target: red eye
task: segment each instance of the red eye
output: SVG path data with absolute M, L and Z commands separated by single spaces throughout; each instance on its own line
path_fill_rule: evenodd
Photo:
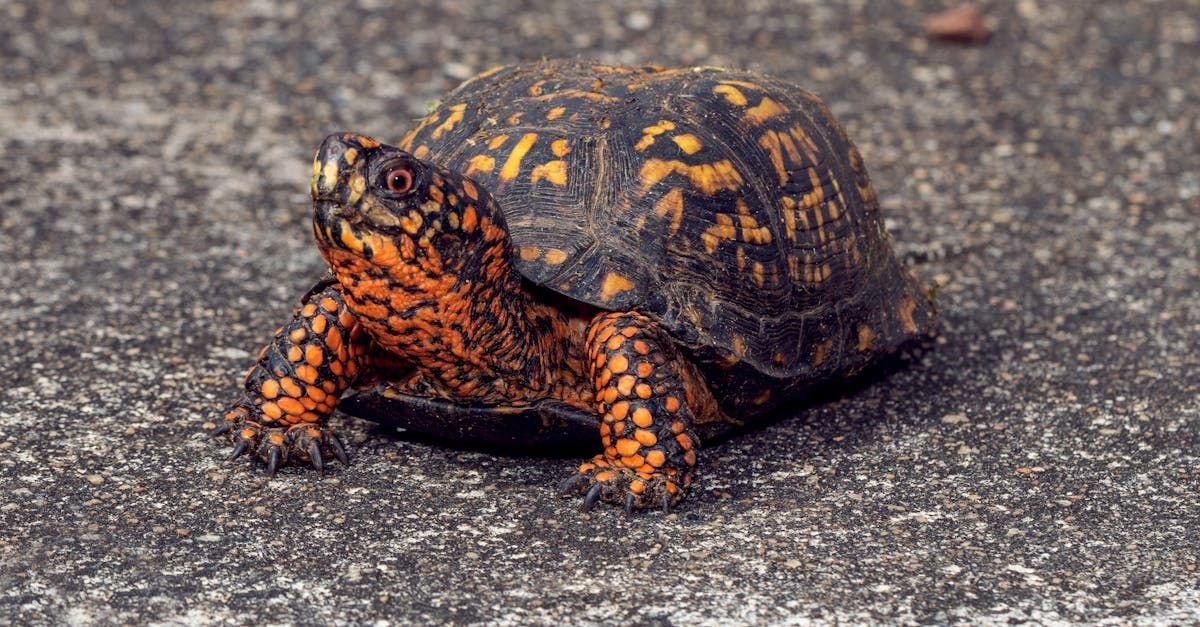
M 412 188 L 413 180 L 413 175 L 407 168 L 399 167 L 387 172 L 386 183 L 388 190 L 394 193 L 403 193 L 407 192 Z

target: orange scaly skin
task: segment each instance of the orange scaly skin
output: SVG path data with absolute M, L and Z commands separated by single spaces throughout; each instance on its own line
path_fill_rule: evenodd
M 216 434 L 227 433 L 235 446 L 231 459 L 248 451 L 267 463 L 269 473 L 293 458 L 306 459 L 319 469 L 330 453 L 346 464 L 347 459 L 341 444 L 323 422 L 332 411 L 340 396 L 356 379 L 365 367 L 369 339 L 346 306 L 339 286 L 319 283 L 303 300 L 293 318 L 276 332 L 274 340 L 260 351 L 257 362 L 246 374 L 244 395 L 230 408 Z
M 627 512 L 634 509 L 661 506 L 666 509 L 680 501 L 694 480 L 699 440 L 693 429 L 693 416 L 687 397 L 683 364 L 670 340 L 651 319 L 635 312 L 612 312 L 599 315 L 588 328 L 587 338 L 590 372 L 595 390 L 595 409 L 602 417 L 600 429 L 604 452 L 579 466 L 577 474 L 564 483 L 564 491 L 584 494 L 584 509 L 590 509 L 598 500 L 624 504 Z
M 414 368 L 439 396 L 488 404 L 522 405 L 545 397 L 585 406 L 592 397 L 582 380 L 582 337 L 572 331 L 564 313 L 532 300 L 512 265 L 513 248 L 494 200 L 459 174 L 413 159 L 391 147 L 387 158 L 356 148 L 378 160 L 399 159 L 413 169 L 421 168 L 425 187 L 385 210 L 382 200 L 367 192 L 351 203 L 340 182 L 320 183 L 334 186 L 328 194 L 336 209 L 316 212 L 315 230 L 320 250 L 340 283 L 349 308 L 379 347 Z M 348 180 L 360 175 L 342 157 L 340 170 Z M 348 135 L 340 141 L 360 146 L 363 140 Z

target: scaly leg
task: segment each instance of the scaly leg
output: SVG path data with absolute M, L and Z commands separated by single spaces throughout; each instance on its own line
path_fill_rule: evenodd
M 340 442 L 324 423 L 334 409 L 339 397 L 355 380 L 364 368 L 369 340 L 345 304 L 338 283 L 320 282 L 302 299 L 300 308 L 289 322 L 276 331 L 274 340 L 259 352 L 258 361 L 246 374 L 244 395 L 226 412 L 223 424 L 214 431 L 214 435 L 226 434 L 234 445 L 230 460 L 250 451 L 266 463 L 271 476 L 279 466 L 293 458 L 306 459 L 321 471 L 324 457 L 331 454 L 344 464 L 349 462 Z
M 598 500 L 623 505 L 628 513 L 637 508 L 663 507 L 665 511 L 680 501 L 695 478 L 696 452 L 699 442 L 692 428 L 693 416 L 685 395 L 684 367 L 673 344 L 651 319 L 635 312 L 614 312 L 598 315 L 589 326 L 586 343 L 598 414 L 602 416 L 600 431 L 604 452 L 579 466 L 577 473 L 564 483 L 564 491 L 584 495 L 584 509 L 591 509 Z

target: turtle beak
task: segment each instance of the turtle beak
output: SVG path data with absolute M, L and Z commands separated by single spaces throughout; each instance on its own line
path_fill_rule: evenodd
M 311 192 L 314 202 L 319 203 L 331 201 L 335 204 L 344 206 L 354 204 L 362 194 L 366 184 L 364 166 L 370 153 L 379 149 L 381 144 L 372 138 L 352 133 L 338 133 L 328 136 L 322 143 L 313 162 L 313 174 L 311 184 Z

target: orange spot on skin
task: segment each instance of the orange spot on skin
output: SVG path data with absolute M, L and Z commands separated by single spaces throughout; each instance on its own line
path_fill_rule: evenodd
M 325 339 L 326 345 L 330 351 L 336 353 L 342 347 L 342 336 L 338 329 L 332 328 L 327 332 Z
M 679 420 L 672 422 L 671 428 L 673 433 L 678 434 L 682 434 L 685 429 L 683 422 Z
M 289 340 L 297 344 L 303 341 L 306 335 L 306 331 L 302 328 L 297 328 L 290 332 L 288 336 Z
M 640 377 L 644 378 L 649 377 L 652 373 L 654 369 L 653 365 L 648 362 L 640 362 L 636 368 L 636 372 Z
M 279 384 L 274 380 L 269 379 L 262 384 L 260 392 L 265 399 L 274 399 L 279 395 L 280 389 Z
M 609 300 L 620 292 L 632 290 L 636 285 L 628 278 L 614 272 L 609 272 L 602 281 L 600 298 L 603 300 Z
M 277 403 L 280 409 L 286 413 L 295 416 L 297 416 L 305 411 L 305 409 L 299 401 L 293 398 L 281 398 Z
M 738 190 L 744 181 L 731 162 L 726 159 L 711 163 L 691 165 L 677 160 L 665 160 L 653 158 L 646 160 L 639 172 L 641 183 L 640 191 L 643 194 L 664 178 L 673 173 L 688 177 L 692 185 L 697 188 L 706 196 L 710 196 L 721 190 Z
M 623 457 L 635 454 L 639 450 L 641 446 L 636 440 L 624 438 L 620 438 L 616 444 L 616 451 Z
M 328 395 L 321 388 L 314 386 L 308 386 L 307 391 L 306 389 L 307 396 L 317 403 L 321 403 L 325 401 Z
M 665 406 L 668 411 L 673 412 L 677 411 L 680 407 L 680 403 L 679 398 L 672 396 L 666 398 L 664 402 Z
M 697 459 L 696 454 L 694 450 L 689 450 L 683 455 L 685 463 L 689 466 L 695 466 Z
M 560 187 L 567 185 L 566 161 L 560 160 L 555 160 L 534 167 L 531 173 L 531 184 L 537 184 L 540 180 L 545 179 L 549 182 Z
M 632 493 L 636 494 L 640 494 L 644 493 L 645 489 L 645 483 L 640 480 L 632 480 L 629 485 L 629 489 Z
M 301 310 L 301 317 L 310 317 L 316 313 L 317 309 L 316 305 L 312 303 L 307 303 Z
M 609 360 L 609 368 L 613 373 L 618 374 L 625 372 L 627 370 L 629 363 L 627 358 L 623 355 L 616 355 Z
M 638 454 L 633 454 L 635 455 L 626 456 L 621 459 L 621 463 L 626 467 L 635 469 L 641 467 L 645 462 L 644 457 Z
M 462 229 L 467 232 L 470 232 L 474 230 L 477 224 L 477 215 L 473 205 L 469 205 L 464 209 L 461 221 Z
M 650 398 L 652 394 L 652 389 L 649 385 L 644 383 L 641 383 L 636 386 L 636 393 L 639 398 L 646 399 Z
M 527 133 L 517 142 L 501 170 L 499 177 L 502 181 L 511 181 L 519 174 L 520 164 L 522 160 L 536 141 L 538 137 L 536 133 Z
M 327 311 L 332 313 L 337 311 L 338 307 L 337 302 L 333 299 L 328 297 L 324 297 L 320 302 L 320 306 Z
M 263 403 L 259 410 L 265 415 L 273 419 L 279 419 L 282 415 L 282 411 L 276 403 L 273 402 Z
M 616 389 L 621 395 L 628 396 L 633 390 L 637 378 L 632 375 L 623 375 L 618 381 Z
M 641 445 L 649 447 L 657 443 L 657 437 L 647 429 L 638 429 L 635 433 L 635 438 Z
M 767 389 L 769 390 L 765 390 L 754 399 L 753 398 L 753 403 L 757 405 L 761 405 L 766 403 L 770 399 L 771 395 L 771 390 Z
M 297 362 L 301 360 L 303 356 L 303 351 L 297 346 L 291 346 L 288 350 L 287 357 L 288 361 L 293 362 Z
M 465 179 L 461 181 L 461 186 L 463 190 L 467 196 L 474 200 L 478 200 L 478 191 L 475 185 L 469 180 Z
M 606 346 L 609 350 L 614 351 L 621 347 L 625 341 L 625 337 L 622 335 L 614 335 L 612 338 L 611 336 L 606 344 Z
M 661 467 L 665 462 L 665 453 L 659 450 L 654 450 L 649 452 L 645 455 L 645 459 L 648 464 L 656 468 Z
M 632 420 L 636 426 L 645 428 L 651 426 L 653 423 L 653 417 L 650 411 L 643 407 L 634 411 Z
M 326 316 L 318 316 L 312 319 L 311 324 L 313 331 L 318 334 L 324 333 L 328 323 Z
M 310 344 L 305 350 L 305 359 L 308 364 L 315 367 L 320 366 L 324 360 L 324 351 L 317 345 Z
M 610 411 L 614 418 L 618 420 L 624 420 L 628 414 L 630 406 L 629 402 L 625 401 L 621 401 L 612 405 Z
M 288 377 L 279 378 L 279 385 L 285 394 L 292 397 L 297 397 L 301 395 L 302 391 L 292 378 Z
M 693 447 L 693 443 L 690 437 L 685 433 L 680 433 L 675 436 L 676 442 L 685 450 L 691 450 Z
M 606 388 L 600 398 L 605 402 L 610 404 L 616 401 L 619 395 L 619 389 L 616 387 L 610 387 Z

